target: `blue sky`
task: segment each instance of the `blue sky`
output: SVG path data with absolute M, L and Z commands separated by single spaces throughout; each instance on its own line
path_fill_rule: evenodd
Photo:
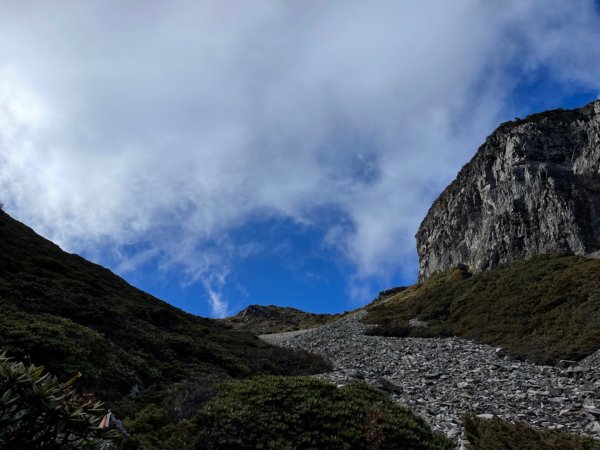
M 382 0 L 371 2 L 348 0 L 284 2 L 274 0 L 240 1 L 94 1 L 16 2 L 0 0 L 0 196 L 8 212 L 67 250 L 109 267 L 133 284 L 188 311 L 213 317 L 231 314 L 252 303 L 286 305 L 317 312 L 340 312 L 369 302 L 381 289 L 414 283 L 417 269 L 414 235 L 429 205 L 500 122 L 546 109 L 578 107 L 600 95 L 600 4 L 591 0 L 423 1 Z

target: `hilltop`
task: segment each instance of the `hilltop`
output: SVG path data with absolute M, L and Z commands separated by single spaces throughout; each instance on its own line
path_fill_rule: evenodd
M 257 335 L 293 331 L 315 327 L 329 323 L 343 316 L 343 314 L 319 314 L 307 312 L 295 308 L 270 305 L 266 306 L 258 305 L 250 305 L 235 315 L 221 320 L 230 325 L 235 329 L 247 331 Z

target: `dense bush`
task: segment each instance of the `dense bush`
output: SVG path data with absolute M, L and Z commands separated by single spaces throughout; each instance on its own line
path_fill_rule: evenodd
M 100 419 L 101 405 L 84 399 L 77 395 L 71 386 L 77 377 L 63 383 L 48 373 L 44 373 L 44 368 L 11 361 L 3 353 L 0 357 L 0 449 L 99 449 L 106 448 L 106 442 L 98 438 L 97 426 Z
M 514 424 L 495 418 L 488 420 L 472 416 L 468 416 L 463 419 L 464 423 L 466 436 L 469 442 L 467 446 L 468 450 L 600 450 L 600 441 L 596 441 L 589 438 L 551 430 L 537 430 L 523 423 Z
M 193 379 L 178 383 L 170 387 L 165 398 L 162 403 L 170 418 L 175 422 L 192 418 L 198 411 L 201 407 L 215 396 L 215 380 L 203 379 Z
M 544 364 L 556 364 L 560 359 L 578 360 L 592 353 L 600 347 L 600 261 L 581 257 L 561 255 L 544 255 L 527 260 L 507 264 L 487 272 L 471 275 L 464 269 L 456 269 L 432 276 L 423 283 L 412 286 L 396 295 L 386 302 L 374 304 L 368 309 L 367 322 L 381 325 L 370 332 L 374 334 L 425 337 L 438 337 L 457 335 L 504 348 L 506 354 Z M 408 326 L 408 321 L 413 318 L 427 322 L 429 326 L 416 328 Z
M 301 448 L 308 449 L 390 449 L 449 450 L 454 448 L 453 442 L 440 435 L 435 435 L 423 420 L 404 408 L 394 405 L 387 395 L 361 382 L 339 388 L 329 383 L 306 377 L 277 377 L 270 376 L 241 381 L 230 381 L 221 385 L 215 398 L 207 403 L 194 418 L 170 430 L 171 436 L 165 442 L 165 448 L 252 449 L 258 448 L 280 450 Z

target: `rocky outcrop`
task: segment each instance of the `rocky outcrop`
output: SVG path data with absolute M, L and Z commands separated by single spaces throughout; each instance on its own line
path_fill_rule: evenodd
M 600 99 L 580 109 L 549 111 L 502 124 L 486 141 L 434 203 L 422 223 L 416 237 L 420 264 L 419 277 L 421 281 L 434 273 L 465 264 L 472 271 L 487 270 L 501 263 L 517 260 L 544 253 L 569 253 L 584 255 L 600 250 Z

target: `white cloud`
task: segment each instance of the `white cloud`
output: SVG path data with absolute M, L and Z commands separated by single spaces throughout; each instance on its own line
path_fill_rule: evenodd
M 279 217 L 318 227 L 323 207 L 342 211 L 340 222 L 326 238 L 356 269 L 352 290 L 360 292 L 360 279 L 414 272 L 414 234 L 430 203 L 502 117 L 513 113 L 504 107 L 519 77 L 544 69 L 559 82 L 600 90 L 600 20 L 591 0 L 489 2 L 482 0 L 280 2 L 276 1 L 122 2 L 91 1 L 0 2 L 0 187 L 6 208 L 70 250 L 105 248 L 144 243 L 144 251 L 120 267 L 130 271 L 135 263 L 159 257 L 165 267 L 183 266 L 191 279 L 205 284 L 216 315 L 227 311 L 227 302 L 219 296 L 221 278 L 241 255 L 229 233 L 256 217 Z

